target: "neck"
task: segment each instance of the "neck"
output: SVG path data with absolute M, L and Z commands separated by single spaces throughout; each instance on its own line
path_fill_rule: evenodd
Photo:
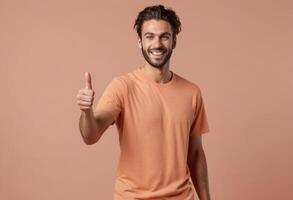
M 142 67 L 143 72 L 146 77 L 158 83 L 164 83 L 169 82 L 172 76 L 172 74 L 169 69 L 169 62 L 168 62 L 161 68 L 157 68 L 152 66 L 147 63 Z

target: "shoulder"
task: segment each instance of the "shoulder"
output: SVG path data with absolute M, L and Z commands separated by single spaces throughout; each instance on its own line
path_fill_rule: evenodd
M 116 85 L 114 86 L 120 90 L 120 92 L 125 92 L 129 90 L 129 88 L 132 88 L 135 83 L 135 79 L 132 72 L 127 72 L 129 73 L 120 74 L 112 78 L 112 79 L 110 83 L 112 85 Z
M 196 83 L 191 81 L 192 80 L 189 80 L 181 75 L 178 74 L 178 73 L 174 73 L 176 74 L 176 78 L 179 86 L 192 93 L 198 95 L 196 94 L 200 94 L 201 92 L 200 86 Z
M 133 69 L 132 71 L 130 71 L 126 73 L 115 76 L 112 80 L 114 82 L 115 82 L 125 89 L 129 89 L 128 90 L 134 87 L 135 87 L 136 84 L 140 81 L 136 75 L 135 74 Z

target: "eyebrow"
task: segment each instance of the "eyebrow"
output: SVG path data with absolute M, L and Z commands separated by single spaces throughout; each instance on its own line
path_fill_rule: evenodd
M 171 35 L 169 32 L 165 32 L 160 34 L 159 35 L 159 36 L 166 35 L 172 36 Z M 143 35 L 149 35 L 147 34 L 154 35 L 156 34 L 149 32 L 147 32 Z

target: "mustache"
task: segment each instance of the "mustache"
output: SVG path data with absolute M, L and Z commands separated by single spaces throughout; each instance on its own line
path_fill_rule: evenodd
M 155 50 L 159 50 L 166 51 L 166 49 L 164 48 L 152 48 L 154 49 L 149 49 L 149 51 Z

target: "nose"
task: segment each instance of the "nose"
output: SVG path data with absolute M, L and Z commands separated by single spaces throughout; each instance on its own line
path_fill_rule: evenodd
M 158 48 L 162 47 L 162 43 L 160 38 L 159 37 L 155 37 L 153 45 L 154 48 Z

